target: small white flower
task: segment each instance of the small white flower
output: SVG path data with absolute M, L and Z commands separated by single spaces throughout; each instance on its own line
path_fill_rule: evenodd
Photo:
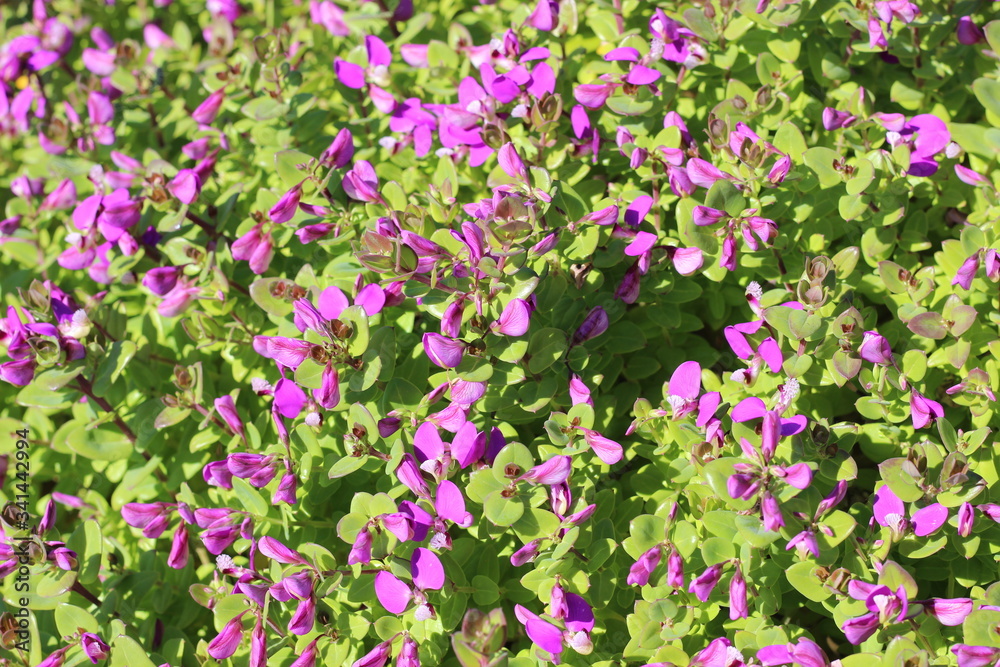
M 308 426 L 315 427 L 319 426 L 321 423 L 321 417 L 318 412 L 309 412 L 305 418 L 305 422 Z
M 517 118 L 523 118 L 527 116 L 529 111 L 527 106 L 524 104 L 517 104 L 511 112 L 511 116 Z
M 746 293 L 747 295 L 759 300 L 763 296 L 763 291 L 760 285 L 757 281 L 751 281 L 748 285 L 746 289 Z
M 261 378 L 252 378 L 251 385 L 254 392 L 260 394 L 263 392 L 269 392 L 273 390 L 272 385 L 265 380 Z
M 441 147 L 435 151 L 435 155 L 440 158 L 451 157 L 454 153 L 453 149 Z
M 236 567 L 232 557 L 226 554 L 222 554 L 216 557 L 216 565 L 218 570 L 222 572 L 235 569 Z
M 393 150 L 398 143 L 396 139 L 392 137 L 383 137 L 378 140 L 379 145 L 384 148 L 388 150 Z

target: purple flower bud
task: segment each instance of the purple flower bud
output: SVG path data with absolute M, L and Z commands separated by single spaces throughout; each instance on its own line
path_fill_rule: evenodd
M 230 657 L 235 654 L 241 643 L 243 638 L 243 633 L 242 618 L 246 612 L 241 612 L 226 624 L 223 629 L 207 646 L 209 655 L 217 660 L 223 660 Z
M 708 599 L 721 577 L 723 566 L 722 564 L 717 564 L 708 568 L 698 577 L 693 580 L 689 587 L 688 592 L 694 593 L 701 602 L 707 602 Z
M 231 395 L 226 395 L 214 400 L 214 405 L 217 411 L 222 417 L 233 433 L 240 436 L 244 441 L 246 440 L 244 426 L 236 409 L 234 401 Z
M 527 481 L 534 484 L 552 485 L 566 483 L 572 470 L 572 461 L 571 457 L 564 455 L 558 455 L 551 458 L 544 463 L 534 467 L 520 477 L 517 481 Z
M 210 94 L 192 113 L 191 116 L 197 123 L 204 125 L 208 125 L 215 121 L 222 106 L 225 96 L 225 91 L 223 87 Z
M 985 41 L 986 37 L 984 31 L 978 26 L 975 23 L 970 16 L 964 16 L 959 19 L 956 31 L 956 35 L 959 42 L 964 45 L 972 45 L 981 41 Z
M 747 586 L 740 567 L 737 565 L 736 569 L 730 582 L 729 593 L 730 620 L 735 620 L 749 617 L 747 593 Z
M 992 667 L 1000 658 L 1000 648 L 981 646 L 974 646 L 962 644 L 957 644 L 952 646 L 950 650 L 954 653 L 957 659 L 959 667 Z
M 341 168 L 347 165 L 351 160 L 354 154 L 353 138 L 351 132 L 346 128 L 342 128 L 337 135 L 329 147 L 325 150 L 321 156 L 320 161 L 323 166 L 334 168 Z
M 110 646 L 101 639 L 98 635 L 88 632 L 84 632 L 81 636 L 81 646 L 84 652 L 93 664 L 97 664 L 97 661 L 107 659 L 110 655 Z
M 299 553 L 283 544 L 275 538 L 268 536 L 263 536 L 258 542 L 258 549 L 260 553 L 269 558 L 283 564 L 299 564 L 304 566 L 307 562 Z
M 182 522 L 176 530 L 173 537 L 171 548 L 167 561 L 168 566 L 175 569 L 183 569 L 187 565 L 189 557 L 189 536 L 187 528 Z
M 588 314 L 574 334 L 572 339 L 571 346 L 577 345 L 603 334 L 607 329 L 609 325 L 609 319 L 604 309 L 600 306 L 595 306 Z
M 511 559 L 511 563 L 514 567 L 518 567 L 528 562 L 532 562 L 539 554 L 541 541 L 538 538 L 529 542 L 512 554 Z
M 498 156 L 499 163 L 502 169 L 509 177 L 519 181 L 524 184 L 528 184 L 528 176 L 527 169 L 512 143 L 508 142 L 499 149 Z
M 419 468 L 412 454 L 408 453 L 404 455 L 402 460 L 395 472 L 398 479 L 414 493 L 422 498 L 430 498 L 430 492 L 422 476 Z
M 630 569 L 627 579 L 627 585 L 634 585 L 645 586 L 649 581 L 650 576 L 659 563 L 662 557 L 662 549 L 658 544 L 644 553 Z
M 971 283 L 979 269 L 980 259 L 980 253 L 976 252 L 965 260 L 951 282 L 952 285 L 958 285 L 967 291 L 971 288 Z
M 359 532 L 353 544 L 347 560 L 348 565 L 369 563 L 371 560 L 372 537 L 367 527 Z
M 391 654 L 391 642 L 387 641 L 379 644 L 364 656 L 353 663 L 351 667 L 384 667 Z
M 958 511 L 958 521 L 957 530 L 959 535 L 963 537 L 967 537 L 971 534 L 974 522 L 975 515 L 973 506 L 969 502 L 964 502 L 960 507 Z
M 278 201 L 269 211 L 269 216 L 273 222 L 280 224 L 291 220 L 295 214 L 298 207 L 302 192 L 302 183 L 299 183 L 284 194 Z
M 862 342 L 858 349 L 858 353 L 861 358 L 877 365 L 893 365 L 895 364 L 892 354 L 891 347 L 886 339 L 875 331 L 865 331 Z
M 764 492 L 761 502 L 761 507 L 763 518 L 763 523 L 766 530 L 778 532 L 777 531 L 785 525 L 780 506 L 778 502 L 769 492 Z
M 777 185 L 783 182 L 789 171 L 792 163 L 790 157 L 786 155 L 775 161 L 767 177 L 771 183 Z
M 434 333 L 425 333 L 422 339 L 424 350 L 431 362 L 442 368 L 456 368 L 461 362 L 465 348 L 465 344 Z
M 316 662 L 318 655 L 317 643 L 319 639 L 316 639 L 309 643 L 300 655 L 289 667 L 316 667 Z

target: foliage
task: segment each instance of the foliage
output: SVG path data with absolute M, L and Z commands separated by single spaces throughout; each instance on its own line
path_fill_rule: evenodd
M 36 0 L 3 10 L 0 91 L 5 218 L 0 223 L 4 423 L 3 552 L 2 664 L 223 665 L 535 665 L 888 665 L 1000 665 L 996 443 L 998 362 L 1000 83 L 1000 26 L 978 2 L 714 0 L 668 5 L 619 0 L 464 3 L 190 0 Z

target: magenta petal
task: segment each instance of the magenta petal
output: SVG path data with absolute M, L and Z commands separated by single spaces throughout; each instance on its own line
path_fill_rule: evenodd
M 560 654 L 563 648 L 562 641 L 562 631 L 556 626 L 539 618 L 529 619 L 525 625 L 527 633 L 532 642 L 545 651 L 551 654 Z
M 275 538 L 268 536 L 264 536 L 258 542 L 258 548 L 261 553 L 267 557 L 284 564 L 303 564 L 306 562 L 299 553 L 283 544 Z
M 602 107 L 614 90 L 614 86 L 602 84 L 587 84 L 578 86 L 574 90 L 574 97 L 582 106 L 593 109 Z
M 596 431 L 584 429 L 585 439 L 587 443 L 602 462 L 608 465 L 612 465 L 619 462 L 623 457 L 623 450 L 620 444 L 610 439 L 605 437 Z
M 641 195 L 634 200 L 625 211 L 624 218 L 624 222 L 631 226 L 638 226 L 644 219 L 651 209 L 653 204 L 653 198 L 647 195 Z
M 464 353 L 465 344 L 435 333 L 425 333 L 422 340 L 425 352 L 432 363 L 442 368 L 455 368 L 460 364 Z
M 873 506 L 874 517 L 879 524 L 883 526 L 889 526 L 890 524 L 887 518 L 891 515 L 901 517 L 905 516 L 905 508 L 903 503 L 889 487 L 888 485 L 883 485 L 875 494 L 876 500 Z
M 594 628 L 595 619 L 591 605 L 581 596 L 573 593 L 566 593 L 567 612 L 564 620 L 566 628 L 572 632 L 578 632 L 582 631 L 589 632 Z
M 377 284 L 372 283 L 366 286 L 359 291 L 354 304 L 361 306 L 369 317 L 379 313 L 385 305 L 386 297 L 384 290 Z
M 498 152 L 498 158 L 499 164 L 504 172 L 510 177 L 518 180 L 522 182 L 527 182 L 527 170 L 523 161 L 517 152 L 513 144 L 509 142 L 501 147 Z
M 308 399 L 304 391 L 293 381 L 282 377 L 275 386 L 274 395 L 274 400 L 280 415 L 286 418 L 295 418 L 301 413 Z
M 805 463 L 798 463 L 785 468 L 785 476 L 784 481 L 795 488 L 804 489 L 810 485 L 812 479 L 813 473 L 810 467 Z
M 436 554 L 428 549 L 421 547 L 414 550 L 411 569 L 414 585 L 421 590 L 439 590 L 445 585 L 445 572 L 440 560 Z
M 670 379 L 668 386 L 670 395 L 686 399 L 693 399 L 697 398 L 701 390 L 701 367 L 699 363 L 695 361 L 686 361 L 676 368 Z
M 741 359 L 747 359 L 753 356 L 754 350 L 743 335 L 733 326 L 727 326 L 724 330 L 724 335 L 731 349 L 736 356 Z
M 715 224 L 727 216 L 726 212 L 705 206 L 696 206 L 693 210 L 692 214 L 694 223 L 699 226 L 705 226 Z
M 700 427 L 705 427 L 714 416 L 715 412 L 721 403 L 721 396 L 720 392 L 709 392 L 704 394 L 699 398 L 698 405 L 698 413 L 696 421 L 696 425 Z
M 458 462 L 461 469 L 466 468 L 485 454 L 485 437 L 481 437 L 473 422 L 467 422 L 460 427 L 453 440 L 452 447 L 452 454 Z
M 767 410 L 763 400 L 757 397 L 748 397 L 732 408 L 731 417 L 734 422 L 743 422 L 758 418 L 763 417 Z
M 424 422 L 418 428 L 414 436 L 414 448 L 417 460 L 421 462 L 429 460 L 435 460 L 440 458 L 444 452 L 444 444 L 435 425 L 429 422 Z
M 791 418 L 781 418 L 781 428 L 780 433 L 783 438 L 791 435 L 795 435 L 804 431 L 808 424 L 808 418 L 804 415 L 796 415 Z
M 365 83 L 365 71 L 361 66 L 336 58 L 334 65 L 335 73 L 340 82 L 346 86 L 355 89 L 360 89 L 364 87 Z
M 690 276 L 699 270 L 703 264 L 703 258 L 702 249 L 695 247 L 689 248 L 679 248 L 673 253 L 672 261 L 675 269 L 681 276 Z
M 386 571 L 381 571 L 376 576 L 374 585 L 377 598 L 384 608 L 391 613 L 400 614 L 405 611 L 412 597 L 412 592 L 408 585 L 394 575 Z
M 606 61 L 628 61 L 635 62 L 640 59 L 640 54 L 638 50 L 632 47 L 620 47 L 612 50 L 603 56 Z
M 636 235 L 632 242 L 625 249 L 624 254 L 628 256 L 639 256 L 648 251 L 655 245 L 658 239 L 657 235 L 653 233 L 640 231 Z
M 504 309 L 499 319 L 491 325 L 491 329 L 496 333 L 511 336 L 521 336 L 528 332 L 530 321 L 530 310 L 527 302 L 522 299 L 512 299 Z
M 781 371 L 783 362 L 783 356 L 781 352 L 780 347 L 773 338 L 769 337 L 762 341 L 758 348 L 758 352 L 768 365 L 772 373 L 777 373 Z
M 330 320 L 338 318 L 341 313 L 348 307 L 350 302 L 344 292 L 335 286 L 331 286 L 323 290 L 318 300 L 318 309 L 320 313 L 325 319 Z
M 919 510 L 912 515 L 911 522 L 914 528 L 914 533 L 919 537 L 930 535 L 939 529 L 947 520 L 949 512 L 948 508 L 938 503 L 935 503 Z
M 659 71 L 640 65 L 634 65 L 626 77 L 627 82 L 634 85 L 647 85 L 655 82 L 663 75 Z
M 381 39 L 375 36 L 370 35 L 365 37 L 365 44 L 368 56 L 369 66 L 387 66 L 391 64 L 392 57 L 389 49 Z
M 459 487 L 449 480 L 444 480 L 438 485 L 435 506 L 438 515 L 443 519 L 451 521 L 462 527 L 467 527 L 472 524 L 473 518 L 471 514 L 466 511 L 466 503 Z

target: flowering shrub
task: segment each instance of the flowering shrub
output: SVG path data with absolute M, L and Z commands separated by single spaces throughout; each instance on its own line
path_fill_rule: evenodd
M 887 667 L 1000 665 L 1000 516 L 995 407 L 1000 355 L 998 196 L 1000 25 L 977 3 L 711 0 L 661 6 L 629 0 L 539 0 L 536 4 L 235 0 L 35 0 L 1 10 L 0 115 L 5 172 L 0 319 L 3 445 L 1 665 L 31 665 L 364 667 L 577 665 Z

